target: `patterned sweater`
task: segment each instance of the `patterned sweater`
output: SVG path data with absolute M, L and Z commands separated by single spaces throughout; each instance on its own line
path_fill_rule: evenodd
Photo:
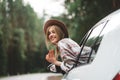
M 75 63 L 75 61 L 77 57 L 80 52 L 81 48 L 76 42 L 69 38 L 65 38 L 61 40 L 58 42 L 58 47 L 60 54 L 60 56 L 62 60 L 62 64 L 60 66 L 63 71 L 67 72 L 72 68 Z M 91 49 L 88 47 L 87 46 L 85 50 L 83 50 L 82 54 L 84 54 L 88 52 L 90 52 Z M 56 70 L 54 68 L 54 64 L 52 68 L 52 65 L 50 70 L 54 72 L 56 72 L 52 70 Z

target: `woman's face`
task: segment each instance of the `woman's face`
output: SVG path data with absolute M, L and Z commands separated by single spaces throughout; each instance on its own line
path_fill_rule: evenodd
M 56 31 L 54 26 L 50 26 L 49 30 L 48 31 L 48 39 L 49 39 L 51 43 L 56 45 L 59 40 L 59 37 Z

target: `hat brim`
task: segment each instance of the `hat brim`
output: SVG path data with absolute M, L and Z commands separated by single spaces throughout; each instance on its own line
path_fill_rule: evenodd
M 48 20 L 44 25 L 44 32 L 46 35 L 46 31 L 49 26 L 56 25 L 61 28 L 61 29 L 65 35 L 66 39 L 68 36 L 69 38 L 67 29 L 64 23 L 60 21 L 56 20 Z

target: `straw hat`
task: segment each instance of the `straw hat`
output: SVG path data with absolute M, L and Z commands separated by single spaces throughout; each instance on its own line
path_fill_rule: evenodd
M 46 35 L 46 31 L 49 26 L 56 25 L 61 28 L 61 29 L 65 35 L 65 38 L 68 38 L 69 37 L 67 29 L 64 23 L 60 21 L 56 20 L 48 20 L 44 25 L 44 32 Z

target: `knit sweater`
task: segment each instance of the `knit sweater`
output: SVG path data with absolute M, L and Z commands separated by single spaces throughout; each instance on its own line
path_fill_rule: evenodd
M 81 48 L 76 42 L 69 38 L 63 38 L 65 39 L 60 40 L 57 45 L 58 45 L 58 49 L 60 53 L 60 56 L 62 60 L 62 64 L 60 66 L 63 71 L 67 72 L 72 68 L 75 63 L 77 57 L 80 52 Z M 82 55 L 86 54 L 86 53 L 90 52 L 91 48 L 87 47 L 85 47 L 82 53 Z M 84 63 L 84 59 L 83 61 L 81 58 L 79 62 Z M 57 69 L 53 69 L 55 68 L 51 66 L 53 70 L 55 70 Z M 56 71 L 52 71 L 54 72 Z

